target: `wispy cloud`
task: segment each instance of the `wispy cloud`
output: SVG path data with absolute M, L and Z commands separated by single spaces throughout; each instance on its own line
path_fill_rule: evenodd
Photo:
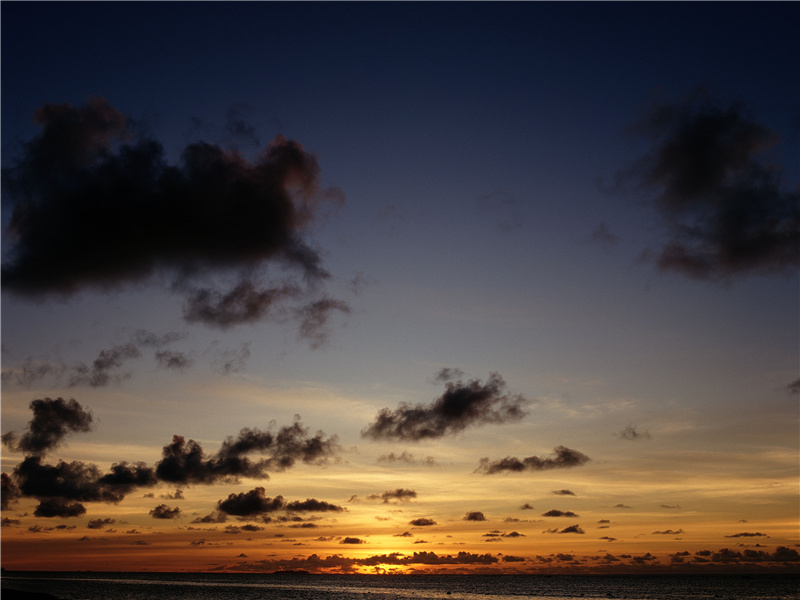
M 554 450 L 554 454 L 544 458 L 533 456 L 521 459 L 514 457 L 508 457 L 495 461 L 491 461 L 487 457 L 482 458 L 476 472 L 487 474 L 492 474 L 500 472 L 511 472 L 536 471 L 574 467 L 583 465 L 590 460 L 588 456 L 578 451 L 562 446 L 557 446 Z

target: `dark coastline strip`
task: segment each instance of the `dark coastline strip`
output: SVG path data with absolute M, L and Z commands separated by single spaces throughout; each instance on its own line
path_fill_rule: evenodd
M 25 591 L 2 586 L 2 600 L 59 600 L 57 597 L 46 593 Z

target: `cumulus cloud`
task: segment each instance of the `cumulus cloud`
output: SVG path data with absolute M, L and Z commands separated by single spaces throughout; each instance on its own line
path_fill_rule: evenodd
M 418 518 L 411 521 L 409 523 L 414 526 L 419 527 L 425 527 L 437 525 L 436 521 L 430 518 L 426 518 L 422 517 L 423 518 Z
M 643 440 L 647 440 L 651 439 L 651 435 L 648 430 L 639 431 L 636 426 L 629 425 L 624 429 L 615 435 L 621 439 L 633 441 Z
M 559 530 L 560 529 L 549 529 L 542 532 L 545 533 L 568 534 L 572 533 L 577 534 L 585 534 L 585 531 L 578 525 L 572 525 Z
M 526 414 L 522 407 L 528 402 L 522 395 L 507 393 L 506 383 L 498 373 L 492 373 L 486 384 L 478 380 L 448 382 L 444 393 L 429 405 L 403 403 L 394 411 L 387 408 L 381 410 L 372 424 L 361 431 L 363 437 L 379 440 L 417 440 L 438 438 L 461 431 L 467 427 L 495 423 L 502 423 L 520 420 Z
M 485 521 L 487 520 L 485 516 L 482 512 L 478 511 L 473 511 L 465 514 L 465 516 L 461 519 L 468 521 Z
M 339 448 L 336 436 L 326 437 L 324 433 L 318 432 L 313 436 L 308 436 L 308 429 L 297 419 L 292 425 L 282 427 L 276 432 L 264 431 L 254 428 L 243 428 L 236 438 L 228 437 L 223 443 L 218 452 L 210 456 L 206 456 L 200 444 L 192 439 L 187 441 L 183 436 L 175 435 L 172 442 L 163 448 L 163 459 L 156 464 L 156 474 L 160 480 L 179 484 L 194 483 L 210 483 L 223 480 L 233 481 L 240 477 L 268 478 L 267 469 L 282 470 L 292 467 L 298 459 L 307 464 L 323 464 L 337 453 Z M 268 454 L 265 459 L 251 460 L 247 455 L 254 452 Z
M 552 509 L 542 514 L 542 516 L 547 517 L 578 517 L 579 515 L 571 511 L 564 511 L 556 509 Z
M 10 432 L 2 436 L 3 444 L 11 449 L 36 454 L 41 454 L 58 446 L 68 434 L 78 432 L 87 432 L 92 429 L 93 419 L 92 413 L 81 406 L 75 399 L 65 400 L 61 398 L 46 398 L 34 400 L 29 404 L 34 416 L 28 424 L 28 430 L 18 438 Z
M 106 526 L 115 523 L 115 519 L 111 518 L 100 518 L 96 519 L 90 519 L 87 525 L 87 528 L 92 529 L 101 529 Z
M 180 516 L 181 510 L 179 507 L 170 507 L 165 504 L 161 504 L 150 510 L 150 514 L 153 518 L 169 520 L 177 518 Z
M 48 498 L 40 501 L 40 503 L 34 511 L 34 516 L 48 518 L 57 517 L 62 518 L 79 517 L 86 513 L 86 509 L 82 503 L 63 499 L 64 498 Z
M 287 511 L 294 512 L 344 512 L 344 507 L 320 500 L 311 498 L 307 498 L 305 501 L 293 501 L 288 503 L 285 507 Z
M 367 496 L 367 499 L 372 500 L 380 500 L 384 503 L 405 503 L 417 498 L 417 491 L 408 489 L 398 488 L 394 490 L 389 490 L 379 493 L 374 493 Z
M 367 542 L 366 541 L 359 538 L 353 537 L 346 537 L 339 541 L 340 544 L 364 544 Z
M 637 130 L 652 139 L 653 149 L 629 171 L 641 187 L 656 193 L 656 205 L 666 223 L 668 238 L 658 254 L 658 268 L 676 271 L 693 278 L 705 279 L 790 270 L 800 265 L 800 194 L 783 190 L 780 167 L 770 160 L 769 150 L 778 140 L 777 134 L 755 120 L 746 108 L 738 103 L 726 105 L 713 99 L 705 92 L 699 90 L 678 103 L 655 103 L 650 112 L 637 126 Z
M 38 295 L 74 293 L 85 288 L 109 289 L 136 282 L 153 281 L 156 273 L 171 272 L 176 276 L 176 290 L 185 286 L 186 281 L 213 272 L 253 270 L 271 263 L 290 268 L 310 284 L 328 278 L 319 253 L 302 238 L 305 231 L 326 206 L 339 206 L 344 199 L 340 190 L 322 187 L 317 159 L 296 142 L 277 135 L 253 162 L 236 152 L 200 140 L 183 149 L 180 165 L 167 164 L 159 141 L 134 135 L 128 118 L 102 97 L 90 97 L 84 106 L 46 103 L 35 111 L 34 120 L 41 128 L 40 133 L 23 146 L 23 152 L 12 166 L 3 170 L 3 192 L 11 207 L 6 236 L 10 243 L 2 270 L 4 287 L 13 292 Z M 246 286 L 224 295 L 210 290 L 190 296 L 187 318 L 226 327 L 266 316 L 266 309 L 285 296 Z M 238 118 L 232 131 L 244 131 Z
M 533 456 L 521 459 L 514 457 L 508 457 L 492 462 L 487 458 L 482 458 L 476 472 L 487 474 L 492 474 L 505 471 L 515 472 L 528 471 L 536 471 L 574 467 L 583 465 L 590 460 L 588 456 L 578 451 L 562 446 L 557 446 L 554 450 L 554 454 L 544 458 Z

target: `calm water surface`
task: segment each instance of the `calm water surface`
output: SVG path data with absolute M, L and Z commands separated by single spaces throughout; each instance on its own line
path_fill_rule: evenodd
M 797 600 L 800 596 L 800 576 L 706 576 L 700 575 L 632 576 L 382 576 L 277 574 L 271 575 L 227 574 L 64 573 L 9 574 L 2 576 L 2 586 L 28 591 L 46 592 L 65 600 L 426 600 L 430 599 L 453 600 L 572 600 L 580 598 L 615 598 L 623 600 L 691 600 L 710 599 L 733 600 Z

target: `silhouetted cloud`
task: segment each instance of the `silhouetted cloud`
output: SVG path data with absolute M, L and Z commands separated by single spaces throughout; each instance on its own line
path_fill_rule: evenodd
M 668 530 L 656 531 L 652 532 L 653 535 L 679 535 L 685 533 L 683 529 L 674 530 L 670 529 L 666 529 Z
M 621 439 L 634 441 L 641 440 L 647 440 L 651 439 L 651 435 L 648 430 L 638 431 L 636 427 L 637 426 L 629 425 L 617 434 L 616 435 Z
M 800 263 L 800 193 L 782 191 L 781 168 L 769 160 L 766 152 L 778 139 L 777 134 L 761 124 L 739 103 L 725 105 L 712 99 L 702 90 L 675 104 L 655 103 L 649 115 L 638 124 L 637 130 L 653 139 L 653 149 L 631 171 L 641 186 L 657 193 L 656 204 L 667 224 L 669 238 L 660 251 L 657 261 L 659 268 L 678 271 L 693 278 L 721 278 L 750 273 L 762 273 L 792 269 Z
M 224 292 L 211 288 L 202 288 L 193 290 L 187 299 L 184 308 L 184 317 L 187 322 L 198 322 L 226 329 L 235 325 L 252 323 L 264 319 L 272 307 L 286 299 L 297 297 L 301 292 L 299 287 L 287 284 L 279 287 L 260 289 L 250 279 L 244 279 L 228 292 Z
M 790 383 L 786 386 L 787 391 L 792 394 L 800 394 L 800 378 L 798 378 L 798 379 Z
M 17 519 L 12 519 L 7 517 L 3 517 L 0 521 L 0 527 L 12 527 L 21 525 L 21 521 Z
M 159 367 L 172 370 L 180 370 L 188 368 L 192 365 L 193 361 L 182 352 L 170 350 L 159 350 L 155 352 L 155 358 Z
M 93 419 L 91 412 L 84 409 L 75 399 L 65 400 L 61 398 L 46 398 L 34 400 L 29 404 L 34 416 L 28 424 L 28 429 L 18 440 L 12 432 L 2 435 L 3 444 L 12 449 L 35 454 L 41 454 L 58 446 L 67 435 L 74 432 L 87 432 L 91 430 Z
M 65 518 L 82 516 L 87 511 L 82 503 L 63 499 L 64 498 L 47 498 L 42 500 L 35 510 L 34 515 L 38 517 L 44 517 L 48 518 L 55 517 Z
M 273 512 L 281 510 L 285 507 L 285 502 L 282 496 L 277 496 L 274 498 L 266 497 L 264 487 L 257 487 L 250 491 L 236 494 L 230 494 L 227 499 L 219 501 L 217 506 L 219 510 L 225 513 L 237 516 L 250 516 Z
M 474 512 L 469 512 L 461 519 L 468 521 L 485 521 L 487 520 L 485 516 L 482 512 L 478 511 L 472 511 Z
M 432 466 L 438 465 L 436 461 L 432 456 L 427 456 L 423 459 L 418 459 L 412 454 L 404 450 L 402 453 L 398 455 L 392 452 L 387 455 L 378 456 L 377 462 L 380 464 L 391 464 L 400 462 L 410 465 L 423 464 L 421 465 Z
M 578 517 L 579 515 L 571 511 L 564 511 L 556 509 L 552 509 L 542 514 L 541 516 L 548 517 Z
M 174 519 L 180 516 L 181 510 L 179 507 L 170 507 L 165 504 L 161 504 L 150 510 L 150 514 L 153 518 L 160 519 L 166 519 L 164 520 Z
M 243 428 L 236 438 L 227 437 L 216 454 L 207 457 L 199 443 L 191 439 L 187 442 L 183 436 L 175 435 L 171 444 L 163 447 L 163 459 L 156 464 L 156 474 L 160 480 L 175 483 L 210 483 L 222 480 L 235 480 L 240 477 L 268 478 L 267 469 L 282 470 L 289 468 L 299 459 L 308 464 L 323 464 L 337 453 L 339 448 L 336 436 L 327 437 L 321 431 L 309 438 L 308 429 L 297 419 L 292 425 L 282 427 L 275 433 L 254 428 Z M 247 455 L 254 452 L 268 454 L 267 458 L 252 461 Z
M 585 534 L 585 531 L 578 525 L 572 525 L 559 530 L 560 529 L 549 529 L 542 532 L 544 533 L 548 533 L 567 534 L 571 533 L 580 534 Z
M 412 525 L 418 527 L 426 527 L 436 525 L 436 521 L 430 518 L 418 518 L 408 522 Z
M 307 304 L 295 310 L 295 316 L 300 320 L 299 333 L 300 338 L 306 340 L 314 348 L 318 348 L 326 343 L 330 335 L 328 323 L 332 312 L 336 311 L 346 314 L 350 314 L 351 310 L 349 305 L 343 301 L 325 297 Z
M 568 489 L 562 489 L 560 490 L 554 490 L 550 492 L 551 495 L 572 496 L 576 496 L 576 494 L 570 490 Z
M 768 535 L 760 532 L 742 532 L 731 535 L 727 535 L 723 537 L 730 538 L 753 537 L 769 537 Z
M 288 503 L 285 507 L 287 511 L 294 512 L 341 512 L 345 510 L 343 507 L 324 501 L 311 498 L 308 498 L 304 501 L 293 501 Z
M 83 107 L 46 104 L 35 111 L 34 121 L 42 127 L 41 133 L 25 145 L 23 157 L 3 172 L 5 188 L 13 203 L 9 229 L 14 245 L 3 271 L 3 282 L 9 289 L 31 293 L 72 292 L 88 285 L 111 286 L 148 277 L 161 265 L 184 271 L 206 267 L 254 265 L 266 260 L 279 259 L 302 268 L 306 275 L 319 277 L 319 257 L 300 241 L 299 233 L 314 217 L 326 194 L 320 194 L 318 162 L 297 143 L 277 136 L 253 165 L 238 154 L 201 141 L 184 148 L 181 167 L 166 165 L 159 142 L 143 138 L 132 143 L 127 118 L 102 98 L 92 96 Z M 330 193 L 327 199 L 341 200 L 341 195 Z
M 506 393 L 506 383 L 498 373 L 493 373 L 485 384 L 478 380 L 474 380 L 464 383 L 460 381 L 447 383 L 445 393 L 428 406 L 403 403 L 394 411 L 385 408 L 380 411 L 374 422 L 362 431 L 362 436 L 378 440 L 417 440 L 441 437 L 459 432 L 469 426 L 517 421 L 526 415 L 522 407 L 528 402 L 521 395 Z
M 100 518 L 96 519 L 90 519 L 87 525 L 87 528 L 92 529 L 101 529 L 106 526 L 115 523 L 115 519 L 111 518 Z
M 139 357 L 141 353 L 135 344 L 127 343 L 106 350 L 102 350 L 90 366 L 79 364 L 71 368 L 69 385 L 72 387 L 80 385 L 89 385 L 93 387 L 100 387 L 105 386 L 114 381 L 119 381 L 127 376 L 118 372 L 125 361 Z
M 398 488 L 394 490 L 389 490 L 379 493 L 369 494 L 366 499 L 373 500 L 382 500 L 383 503 L 387 503 L 396 502 L 405 503 L 417 497 L 417 491 L 408 489 Z
M 533 510 L 534 507 L 532 505 L 528 503 L 524 503 L 520 508 L 522 510 Z
M 517 472 L 526 471 L 536 471 L 580 466 L 591 460 L 588 456 L 578 451 L 562 446 L 557 446 L 554 450 L 554 455 L 543 458 L 533 456 L 522 459 L 511 457 L 492 462 L 487 458 L 482 458 L 476 472 L 487 474 L 492 474 L 505 471 Z
M 615 505 L 614 504 L 614 508 L 625 509 L 631 509 L 634 507 L 625 504 L 623 503 L 619 503 Z
M 346 537 L 339 541 L 340 544 L 364 544 L 367 542 L 366 541 L 359 538 L 353 537 Z

